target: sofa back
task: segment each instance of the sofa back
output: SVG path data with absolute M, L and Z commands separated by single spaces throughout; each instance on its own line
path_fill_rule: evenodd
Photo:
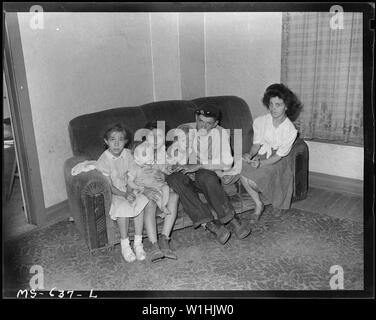
M 207 103 L 212 103 L 220 109 L 222 114 L 221 126 L 228 129 L 242 129 L 242 147 L 244 152 L 249 151 L 253 139 L 252 118 L 248 105 L 243 99 L 233 96 L 218 96 L 214 97 L 207 97 L 196 99 L 191 101 L 181 100 L 162 101 L 149 103 L 139 106 L 113 108 L 98 112 L 82 115 L 70 120 L 68 128 L 72 150 L 74 156 L 86 156 L 94 160 L 98 158 L 104 150 L 104 144 L 103 137 L 106 130 L 111 126 L 118 123 L 122 124 L 127 130 L 132 144 L 134 134 L 138 129 L 143 128 L 145 124 L 151 121 L 164 120 L 169 128 L 175 128 L 181 124 L 195 121 L 195 116 L 194 111 L 200 104 Z M 233 130 L 231 130 L 231 141 L 233 146 Z

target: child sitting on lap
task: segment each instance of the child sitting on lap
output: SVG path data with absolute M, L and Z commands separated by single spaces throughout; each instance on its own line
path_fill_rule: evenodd
M 165 181 L 157 180 L 152 172 L 159 171 L 167 174 L 165 160 L 164 138 L 163 134 L 155 133 L 159 136 L 160 140 L 156 146 L 154 144 L 154 133 L 149 134 L 146 141 L 138 145 L 134 150 L 134 154 L 135 164 L 128 173 L 128 182 L 130 187 L 142 193 L 145 187 L 151 188 L 158 192 L 158 201 L 155 202 L 162 212 L 161 217 L 171 214 L 167 206 L 170 191 L 169 187 Z M 160 161 L 156 161 L 155 152 L 159 157 Z M 158 129 L 153 130 L 157 131 Z

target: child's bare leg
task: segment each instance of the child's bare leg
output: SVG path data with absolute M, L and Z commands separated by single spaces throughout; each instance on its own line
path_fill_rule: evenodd
M 136 256 L 137 260 L 145 260 L 146 256 L 146 254 L 143 248 L 142 239 L 144 211 L 142 211 L 135 217 L 134 218 L 135 233 L 134 242 L 134 249 Z
M 136 258 L 130 246 L 128 234 L 129 221 L 129 217 L 118 217 L 117 219 L 117 223 L 119 227 L 121 239 L 121 251 L 124 258 L 127 262 L 131 262 L 135 260 Z
M 135 235 L 141 235 L 142 237 L 143 229 L 144 213 L 144 209 L 140 214 L 135 217 L 134 218 L 134 219 Z
M 151 199 L 145 208 L 145 227 L 148 238 L 152 245 L 152 248 L 149 254 L 151 262 L 157 261 L 164 257 L 164 255 L 160 249 L 157 240 L 156 214 L 156 203 L 153 201 Z
M 129 222 L 129 218 L 127 217 L 118 217 L 117 219 L 117 223 L 119 227 L 121 239 L 125 239 L 128 238 L 128 232 Z
M 145 227 L 147 235 L 149 240 L 152 244 L 157 242 L 156 218 L 156 204 L 154 201 L 150 200 L 146 206 L 145 209 Z
M 170 237 L 169 237 L 175 221 L 177 214 L 178 205 L 179 201 L 179 197 L 176 193 L 172 192 L 169 196 L 169 201 L 167 205 L 169 210 L 170 214 L 165 216 L 162 233 L 160 239 L 160 247 L 166 258 L 174 259 L 178 259 L 177 258 L 176 254 L 172 251 L 170 245 L 169 246 Z
M 167 215 L 170 215 L 171 213 L 167 205 L 169 201 L 170 189 L 168 185 L 164 185 L 161 190 L 162 198 L 161 208 L 163 212 Z
M 177 216 L 179 197 L 175 192 L 171 192 L 169 195 L 169 200 L 167 206 L 169 210 L 170 214 L 165 217 L 162 232 L 162 234 L 167 236 L 168 237 L 169 237 Z

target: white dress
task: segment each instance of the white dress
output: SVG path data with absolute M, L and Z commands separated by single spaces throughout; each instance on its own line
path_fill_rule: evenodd
M 127 187 L 128 171 L 134 165 L 134 160 L 130 150 L 125 148 L 118 157 L 113 156 L 108 150 L 104 151 L 97 161 L 96 167 L 103 175 L 111 177 L 112 185 L 122 191 L 127 192 Z M 135 217 L 139 215 L 145 207 L 149 201 L 145 195 L 141 194 L 136 194 L 136 199 L 131 205 L 124 197 L 112 194 L 112 201 L 110 211 L 110 215 L 113 220 L 115 220 L 119 217 Z

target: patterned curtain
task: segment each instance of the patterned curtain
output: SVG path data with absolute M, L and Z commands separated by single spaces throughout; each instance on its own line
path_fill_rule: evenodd
M 283 13 L 281 81 L 297 94 L 303 104 L 303 108 L 295 123 L 300 132 L 301 138 L 314 139 L 321 139 L 363 145 L 363 24 L 362 13 L 351 13 L 343 12 L 343 29 L 332 29 L 330 23 L 333 14 L 326 12 L 315 13 L 309 12 L 301 13 Z

